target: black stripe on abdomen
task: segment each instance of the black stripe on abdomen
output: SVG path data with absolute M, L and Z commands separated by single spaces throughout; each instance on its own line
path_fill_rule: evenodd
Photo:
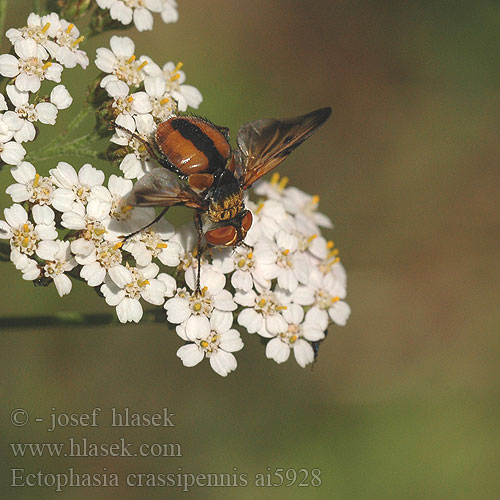
M 172 128 L 180 133 L 184 139 L 189 140 L 197 150 L 203 153 L 207 157 L 211 170 L 224 169 L 226 161 L 217 149 L 212 139 L 206 134 L 194 123 L 186 119 L 181 118 L 177 118 L 170 121 Z

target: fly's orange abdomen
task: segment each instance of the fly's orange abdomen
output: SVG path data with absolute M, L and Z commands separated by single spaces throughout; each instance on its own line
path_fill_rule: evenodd
M 202 119 L 194 117 L 178 117 L 174 116 L 158 125 L 155 136 L 157 147 L 166 158 L 181 174 L 188 175 L 199 173 L 212 173 L 225 168 L 226 164 L 231 153 L 230 145 L 223 134 L 212 124 Z

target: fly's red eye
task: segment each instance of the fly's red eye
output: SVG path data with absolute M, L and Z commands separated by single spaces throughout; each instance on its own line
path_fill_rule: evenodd
M 243 230 L 244 228 L 245 233 L 248 232 L 252 225 L 253 219 L 252 213 L 249 211 L 247 211 L 247 212 L 242 219 L 241 223 Z
M 234 226 L 229 225 L 227 226 L 223 226 L 206 232 L 205 235 L 206 240 L 210 245 L 219 246 L 229 246 L 234 244 L 236 237 L 236 230 Z

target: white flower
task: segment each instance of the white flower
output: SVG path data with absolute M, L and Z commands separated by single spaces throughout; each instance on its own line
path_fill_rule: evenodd
M 347 285 L 347 277 L 346 272 L 338 257 L 339 251 L 335 246 L 333 241 L 328 241 L 326 244 L 326 256 L 321 260 L 317 266 L 317 268 L 321 273 L 325 274 L 331 273 L 335 279 L 345 289 Z
M 176 0 L 161 0 L 162 4 L 161 17 L 164 23 L 173 23 L 177 22 L 178 18 L 177 4 Z
M 40 275 L 42 271 L 35 260 L 28 257 L 14 248 L 11 251 L 10 258 L 16 268 L 22 272 L 22 279 L 30 281 L 37 279 Z M 1 228 L 0 231 L 1 234 Z
M 255 246 L 255 244 L 265 238 L 272 240 L 277 232 L 281 230 L 290 232 L 295 229 L 292 217 L 287 214 L 283 206 L 279 201 L 273 200 L 265 200 L 257 205 L 249 200 L 246 207 L 252 211 L 253 219 L 252 225 L 245 238 L 245 243 L 251 246 Z
M 110 269 L 108 273 L 109 276 L 100 289 L 104 296 L 107 303 L 112 306 L 116 306 L 116 310 L 119 321 L 123 323 L 131 321 L 138 323 L 143 315 L 143 310 L 139 300 L 141 298 L 154 305 L 160 305 L 163 303 L 167 288 L 163 281 L 154 278 L 158 275 L 159 269 L 156 264 L 151 264 L 143 268 L 119 265 Z
M 23 161 L 26 151 L 20 144 L 14 141 L 10 141 L 12 142 L 2 143 L 0 141 L 0 157 L 4 163 L 11 165 L 18 165 Z
M 114 81 L 110 81 L 106 86 L 106 90 L 113 99 L 112 106 L 114 115 L 117 119 L 128 116 L 128 122 L 116 122 L 128 129 L 135 127 L 135 124 L 132 115 L 149 113 L 152 109 L 152 105 L 146 92 L 137 92 L 129 95 L 129 87 L 125 82 L 118 80 Z
M 212 269 L 208 264 L 201 268 L 200 285 L 200 291 L 196 291 L 195 269 L 191 268 L 185 273 L 186 282 L 193 292 L 182 289 L 177 290 L 176 296 L 166 301 L 164 306 L 167 312 L 167 321 L 176 324 L 184 324 L 187 338 L 199 338 L 207 335 L 209 331 L 209 319 L 215 310 L 219 310 L 224 314 L 232 317 L 231 311 L 234 311 L 237 307 L 230 292 L 224 289 L 225 277 Z
M 40 89 L 41 81 L 45 79 L 57 82 L 60 82 L 63 67 L 59 64 L 48 61 L 44 62 L 49 56 L 46 50 L 31 38 L 17 40 L 14 45 L 15 52 L 19 57 L 19 59 L 10 54 L 4 54 L 0 55 L 0 74 L 10 78 L 15 78 L 15 86 L 21 91 L 25 91 L 36 92 Z
M 275 360 L 278 364 L 288 360 L 291 350 L 293 350 L 297 363 L 303 368 L 314 360 L 314 351 L 311 345 L 308 341 L 317 341 L 322 340 L 325 336 L 326 323 L 313 312 L 309 311 L 304 322 L 304 311 L 302 307 L 296 304 L 289 304 L 288 308 L 282 311 L 282 315 L 287 324 L 285 329 L 277 333 L 275 337 L 270 340 L 266 346 L 266 357 Z
M 70 271 L 78 265 L 70 253 L 70 243 L 67 241 L 55 240 L 57 241 L 42 241 L 39 245 L 37 251 L 37 256 L 46 261 L 43 267 L 44 276 L 52 278 L 56 287 L 58 293 L 61 297 L 70 293 L 72 287 L 72 283 L 69 277 L 63 273 Z
M 3 162 L 10 165 L 18 165 L 23 161 L 26 151 L 23 146 L 15 141 L 11 140 L 15 134 L 15 130 L 12 130 L 6 122 L 3 115 L 0 115 L 0 157 Z
M 104 48 L 98 48 L 95 63 L 98 68 L 102 71 L 110 74 L 101 81 L 101 87 L 105 88 L 110 81 L 117 80 L 123 81 L 129 85 L 139 86 L 145 77 L 144 68 L 149 62 L 145 60 L 138 62 L 134 54 L 135 46 L 133 41 L 128 37 L 112 36 L 110 40 L 111 50 Z
M 135 131 L 134 136 L 124 131 L 117 128 L 115 135 L 109 140 L 119 145 L 126 146 L 128 152 L 124 157 L 119 166 L 120 170 L 124 173 L 124 177 L 128 179 L 139 179 L 146 173 L 158 167 L 156 160 L 152 158 L 146 145 L 155 129 L 155 124 L 153 118 L 150 114 L 142 114 L 134 116 L 131 124 L 127 115 L 120 115 L 116 120 L 117 124 L 126 127 L 132 125 L 129 129 L 131 133 Z M 140 140 L 136 136 L 141 138 Z
M 52 90 L 50 96 L 50 102 L 56 106 L 58 110 L 67 109 L 71 105 L 73 101 L 72 97 L 64 85 L 56 85 Z
M 15 108 L 15 111 L 7 111 L 4 115 L 4 119 L 11 129 L 16 130 L 14 137 L 17 142 L 32 141 L 35 137 L 36 131 L 33 122 L 38 121 L 45 124 L 54 125 L 56 121 L 58 110 L 67 107 L 71 104 L 72 99 L 64 85 L 58 85 L 52 91 L 49 98 L 49 102 L 44 101 L 34 105 L 29 103 L 29 92 L 22 92 L 13 85 L 9 85 L 6 89 L 8 95 Z
M 177 355 L 182 361 L 184 366 L 191 367 L 196 365 L 206 357 L 210 360 L 210 364 L 213 370 L 221 376 L 225 376 L 232 371 L 236 369 L 237 365 L 236 359 L 232 353 L 243 349 L 243 343 L 237 330 L 231 329 L 232 323 L 232 317 L 224 315 L 215 310 L 209 321 L 209 332 L 205 335 L 194 339 L 189 337 L 186 332 L 186 327 L 182 325 L 177 326 L 176 330 L 180 337 L 187 341 L 193 341 L 178 349 Z
M 241 291 L 246 292 L 250 291 L 254 286 L 257 290 L 262 291 L 270 288 L 271 284 L 270 280 L 263 277 L 262 273 L 256 265 L 255 253 L 253 248 L 241 245 L 233 249 L 223 251 L 221 255 L 215 255 L 213 259 L 214 269 L 225 274 L 231 272 L 231 283 L 234 288 Z
M 307 282 L 308 277 L 310 270 L 309 262 L 298 250 L 298 239 L 292 234 L 286 231 L 278 231 L 275 236 L 276 242 L 264 238 L 254 246 L 254 251 L 257 268 L 265 279 L 272 279 L 277 278 L 278 284 L 282 289 L 292 292 L 297 288 L 299 281 L 303 283 Z
M 126 203 L 126 198 L 132 189 L 133 185 L 132 181 L 112 174 L 108 181 L 108 191 L 110 196 L 109 200 L 111 204 L 109 222 L 106 228 L 110 233 L 114 233 L 118 236 L 125 235 L 141 229 L 154 220 L 155 214 L 154 208 L 134 207 Z M 90 199 L 96 197 L 103 199 L 102 192 L 95 193 L 95 189 L 90 195 Z
M 152 108 L 151 115 L 160 122 L 164 121 L 177 110 L 175 102 L 167 91 L 167 84 L 163 76 L 152 76 L 146 78 L 144 82 L 145 90 L 149 97 Z
M 315 312 L 322 321 L 327 321 L 329 316 L 334 323 L 341 326 L 345 325 L 350 314 L 350 308 L 348 304 L 342 300 L 346 295 L 345 287 L 338 281 L 332 273 L 323 274 L 320 270 L 314 269 L 311 273 L 307 286 L 299 286 L 293 294 L 293 301 L 301 305 L 308 306 L 312 306 L 310 310 Z
M 312 265 L 316 265 L 318 261 L 321 261 L 327 257 L 328 253 L 328 245 L 325 239 L 321 236 L 319 232 L 311 232 L 310 226 L 304 226 L 301 221 L 295 219 L 296 229 L 291 233 L 297 238 L 298 244 L 298 250 L 301 252 L 305 252 L 307 256 L 311 258 Z
M 138 31 L 152 30 L 153 26 L 153 17 L 152 12 L 161 13 L 162 20 L 166 23 L 177 21 L 176 13 L 177 14 L 175 1 L 171 0 L 167 2 L 164 0 L 97 0 L 98 6 L 103 9 L 109 9 L 111 18 L 120 22 L 125 25 L 130 24 L 133 20 Z
M 281 177 L 277 171 L 272 173 L 269 183 L 267 180 L 261 179 L 256 182 L 253 187 L 253 191 L 260 196 L 264 196 L 270 199 L 281 201 L 283 197 L 283 193 L 286 186 L 289 180 L 289 178 L 285 176 Z
M 249 333 L 257 333 L 263 337 L 270 338 L 286 328 L 286 322 L 280 311 L 286 310 L 290 299 L 283 293 L 279 291 L 267 291 L 257 294 L 253 289 L 248 292 L 243 293 L 237 292 L 234 298 L 235 302 L 245 307 L 239 314 L 237 320 L 239 324 L 247 329 Z
M 54 188 L 52 180 L 47 177 L 41 177 L 36 171 L 35 167 L 30 162 L 22 162 L 20 165 L 11 169 L 11 173 L 17 183 L 10 185 L 5 192 L 10 195 L 13 201 L 17 203 L 28 201 L 34 204 L 47 205 L 51 204 L 54 192 Z
M 172 237 L 172 241 L 177 242 L 180 246 L 180 257 L 179 270 L 186 271 L 190 269 L 197 269 L 198 262 L 197 253 L 197 245 L 198 235 L 193 222 L 185 224 L 176 230 L 176 234 Z M 203 252 L 201 256 L 201 266 L 208 264 L 207 257 L 207 252 Z M 224 274 L 224 272 L 217 268 L 213 267 L 212 269 L 220 274 Z
M 92 192 L 100 194 L 101 198 L 108 199 L 111 204 L 111 197 L 107 191 L 102 185 L 105 178 L 104 172 L 100 171 L 89 164 L 84 164 L 77 173 L 75 169 L 68 163 L 60 161 L 55 169 L 49 170 L 53 182 L 57 187 L 54 194 L 53 205 L 60 212 L 68 212 L 72 210 L 75 203 L 86 205 Z
M 168 62 L 161 68 L 155 63 L 150 60 L 148 65 L 144 70 L 150 77 L 162 77 L 166 85 L 166 91 L 165 96 L 171 96 L 177 103 L 178 110 L 182 112 L 187 110 L 188 106 L 196 109 L 202 101 L 202 95 L 198 89 L 190 85 L 184 85 L 185 78 L 185 73 L 179 69 L 184 65 L 180 62 L 176 65 L 172 62 Z
M 114 242 L 102 241 L 95 244 L 91 252 L 87 255 L 78 252 L 86 250 L 81 240 L 75 240 L 79 242 L 76 246 L 74 241 L 71 246 L 71 250 L 75 253 L 75 260 L 82 265 L 80 276 L 85 279 L 88 285 L 92 287 L 100 285 L 105 281 L 106 273 L 122 263 L 121 242 Z
M 336 281 L 340 283 L 341 287 L 346 288 L 347 286 L 347 276 L 346 271 L 344 267 L 340 261 L 338 257 L 336 257 L 333 262 L 329 266 L 329 270 Z
M 74 24 L 70 23 L 63 19 L 59 20 L 56 14 L 50 20 L 50 30 L 53 40 L 46 41 L 43 45 L 57 61 L 67 68 L 74 68 L 78 63 L 84 70 L 88 66 L 89 60 L 87 55 L 84 51 L 79 49 L 79 45 L 84 38 Z
M 310 195 L 294 187 L 289 187 L 285 189 L 282 202 L 287 212 L 293 214 L 304 223 L 309 223 L 311 228 L 311 232 L 314 232 L 317 226 L 332 228 L 333 225 L 329 217 L 317 211 L 319 202 L 319 195 Z
M 12 28 L 6 31 L 6 36 L 12 44 L 21 39 L 26 39 L 30 38 L 42 46 L 49 38 L 50 36 L 49 29 L 50 31 L 50 22 L 43 22 L 41 17 L 37 14 L 31 12 L 28 17 L 26 26 L 18 29 Z M 57 14 L 52 14 L 54 15 L 58 17 Z
M 123 249 L 131 253 L 138 265 L 143 266 L 147 265 L 151 262 L 153 258 L 157 258 L 162 264 L 169 266 L 177 266 L 180 262 L 180 258 L 181 248 L 179 244 L 171 239 L 175 233 L 173 226 L 167 220 L 163 219 L 153 225 L 143 230 L 125 241 Z
M 71 243 L 71 250 L 74 254 L 77 262 L 82 265 L 80 276 L 85 279 L 90 286 L 97 286 L 103 284 L 107 271 L 122 262 L 122 255 L 121 248 L 123 243 L 117 239 L 113 239 L 106 229 L 109 222 L 110 203 L 96 198 L 89 201 L 86 206 L 75 203 L 72 211 L 63 213 L 61 222 L 64 227 L 77 231 L 77 239 Z
M 34 223 L 29 220 L 27 211 L 20 204 L 14 204 L 9 208 L 5 208 L 4 213 L 5 221 L 0 220 L 0 239 L 10 239 L 11 249 L 16 250 L 21 254 L 28 256 L 34 255 L 41 241 L 48 240 L 53 240 L 57 238 L 57 232 L 55 228 L 54 213 L 49 206 L 36 205 L 32 208 L 32 212 Z
M 54 13 L 41 17 L 37 14 L 31 13 L 28 18 L 27 26 L 19 29 L 9 29 L 6 34 L 12 44 L 21 39 L 32 39 L 40 45 L 47 49 L 51 56 L 66 67 L 71 68 L 79 64 L 85 69 L 88 64 L 88 58 L 84 51 L 78 49 L 78 45 L 83 39 L 79 34 L 78 29 L 71 23 L 59 18 L 58 14 Z

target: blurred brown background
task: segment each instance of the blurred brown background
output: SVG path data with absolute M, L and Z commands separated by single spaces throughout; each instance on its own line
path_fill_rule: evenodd
M 348 273 L 348 297 L 353 313 L 346 327 L 332 327 L 313 371 L 300 369 L 292 358 L 283 366 L 267 359 L 257 337 L 245 335 L 245 349 L 237 354 L 238 370 L 224 379 L 213 373 L 206 362 L 188 370 L 174 354 L 181 343 L 174 332 L 157 325 L 2 331 L 1 359 L 3 441 L 56 442 L 71 436 L 85 436 L 98 443 L 125 437 L 130 442 L 177 442 L 182 444 L 183 458 L 14 459 L 4 444 L 2 498 L 141 499 L 146 498 L 261 499 L 492 499 L 498 497 L 499 436 L 498 427 L 499 238 L 500 222 L 499 198 L 500 4 L 490 1 L 278 1 L 179 0 L 180 22 L 166 26 L 156 17 L 154 32 L 139 34 L 134 28 L 120 33 L 134 37 L 138 54 L 148 54 L 158 61 L 183 61 L 188 83 L 197 86 L 205 97 L 199 113 L 235 131 L 241 123 L 258 118 L 294 116 L 325 105 L 333 106 L 333 116 L 320 132 L 293 154 L 281 169 L 296 187 L 321 196 L 320 208 L 334 219 L 335 229 L 327 235 L 335 240 Z M 245 472 L 251 484 L 240 488 L 194 488 L 190 493 L 164 488 L 67 489 L 58 495 L 51 488 L 8 488 L 10 467 L 61 472 L 69 467 L 88 472 L 165 472 Z M 22 406 L 34 416 L 47 417 L 53 407 L 62 412 L 89 412 L 98 405 L 107 413 L 112 406 L 153 413 L 166 406 L 176 413 L 174 429 L 64 429 L 48 434 L 38 423 L 15 429 L 9 422 L 9 411 Z M 87 286 L 76 284 L 70 296 L 60 300 L 53 287 L 44 290 L 22 281 L 13 266 L 2 264 L 1 316 L 46 314 L 55 311 L 109 311 Z M 257 488 L 251 485 L 255 474 L 268 468 L 321 468 L 321 487 Z M 107 36 L 90 40 L 86 47 L 91 59 L 97 46 L 108 46 Z M 22 26 L 28 12 L 19 10 L 5 26 Z M 0 173 L 2 192 L 11 181 L 7 168 Z M 75 83 L 84 73 L 68 70 Z M 2 193 L 2 208 L 11 204 Z

